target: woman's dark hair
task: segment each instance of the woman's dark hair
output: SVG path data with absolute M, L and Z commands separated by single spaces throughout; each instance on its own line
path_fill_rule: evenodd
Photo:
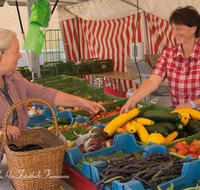
M 200 17 L 199 13 L 194 7 L 190 6 L 187 6 L 183 8 L 179 7 L 171 13 L 169 21 L 172 26 L 172 22 L 173 23 L 176 25 L 185 25 L 189 27 L 197 26 L 197 29 L 195 33 L 195 37 L 198 38 L 200 35 Z

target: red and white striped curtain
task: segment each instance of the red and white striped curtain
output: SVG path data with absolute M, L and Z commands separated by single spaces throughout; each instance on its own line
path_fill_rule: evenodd
M 67 52 L 69 61 L 71 60 L 78 61 L 81 59 L 90 58 L 109 59 L 113 59 L 113 70 L 118 71 L 127 72 L 127 68 L 125 65 L 126 58 L 130 53 L 130 44 L 135 41 L 135 28 L 137 22 L 136 41 L 139 42 L 144 42 L 147 47 L 147 42 L 146 40 L 144 22 L 142 13 L 140 13 L 137 19 L 137 14 L 132 15 L 128 17 L 114 20 L 93 21 L 89 20 L 84 20 L 80 18 L 63 21 L 62 22 L 63 29 L 65 38 Z M 175 44 L 175 40 L 172 36 L 171 30 L 168 22 L 153 15 L 146 13 L 146 19 L 148 32 L 148 36 L 150 49 L 150 54 L 158 54 L 162 52 L 162 50 Z M 122 91 L 125 92 L 131 88 L 135 85 L 131 80 L 121 80 Z M 115 90 L 118 90 L 118 86 L 114 83 L 108 83 L 106 87 L 109 87 Z M 88 81 L 90 81 L 89 77 L 87 76 Z M 146 48 L 145 49 L 146 54 Z

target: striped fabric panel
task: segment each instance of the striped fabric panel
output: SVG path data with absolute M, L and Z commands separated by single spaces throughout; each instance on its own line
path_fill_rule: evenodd
M 150 53 L 153 54 L 160 54 L 165 49 L 173 46 L 177 44 L 176 43 L 175 39 L 172 35 L 172 33 L 170 25 L 168 21 L 161 19 L 155 16 L 148 13 L 146 15 L 148 31 L 148 37 L 150 42 Z
M 126 57 L 130 52 L 130 46 L 131 42 L 134 42 L 134 36 L 135 26 L 137 15 L 132 15 L 132 16 L 120 19 L 115 20 L 101 21 L 90 21 L 79 19 L 79 29 L 81 52 L 81 57 L 84 58 L 97 57 L 101 59 L 113 59 L 113 70 L 118 71 L 127 72 L 127 68 L 125 66 Z M 141 26 L 141 16 L 139 16 L 139 20 L 137 30 L 137 38 L 139 42 L 143 41 L 145 35 L 140 31 L 142 31 Z M 122 91 L 126 91 L 134 86 L 135 84 L 128 80 L 121 80 Z M 107 83 L 105 87 L 109 87 L 115 90 L 118 90 L 117 80 L 115 80 L 114 83 Z M 111 80 L 106 78 L 105 80 Z
M 128 17 L 115 20 L 98 21 L 84 20 L 80 18 L 77 19 L 78 25 L 75 19 L 63 21 L 62 23 L 65 39 L 66 44 L 67 42 L 67 52 L 69 60 L 79 61 L 81 59 L 90 58 L 109 59 L 113 59 L 113 70 L 118 71 L 127 72 L 127 67 L 125 67 L 126 56 L 130 54 L 130 44 L 135 41 L 135 28 L 137 19 L 137 15 L 132 15 Z M 166 48 L 176 44 L 175 39 L 172 35 L 170 26 L 168 22 L 153 15 L 146 13 L 146 17 L 148 32 L 148 37 L 150 44 L 150 54 L 160 54 L 162 50 Z M 145 32 L 143 18 L 143 14 L 139 14 L 136 35 L 137 42 L 145 41 L 145 53 L 147 53 Z M 121 80 L 122 91 L 125 92 L 129 89 L 136 86 L 131 80 Z M 118 90 L 117 80 L 115 80 L 114 83 L 107 83 L 105 87 L 109 87 L 115 90 Z M 90 84 L 92 83 L 90 75 L 85 76 Z M 111 80 L 106 78 L 103 80 Z

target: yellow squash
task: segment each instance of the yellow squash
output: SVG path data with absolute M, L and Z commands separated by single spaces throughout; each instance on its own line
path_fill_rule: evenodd
M 142 142 L 146 144 L 147 144 L 147 139 L 149 135 L 148 131 L 146 129 L 142 124 L 138 123 L 135 121 L 131 122 L 134 123 L 137 127 L 137 134 L 138 134 L 141 141 Z
M 135 121 L 143 125 L 150 125 L 150 126 L 155 124 L 155 122 L 147 118 L 135 118 Z
M 170 143 L 178 136 L 178 132 L 176 131 L 174 131 L 171 133 L 166 137 L 165 138 L 165 144 L 169 144 Z
M 192 119 L 200 120 L 200 112 L 197 110 L 190 108 L 180 108 L 182 109 L 177 109 L 172 111 L 171 113 L 178 112 L 179 113 L 186 112 L 190 114 Z
M 162 145 L 163 144 L 165 144 L 165 139 L 163 135 L 159 133 L 154 132 L 156 133 L 152 133 L 148 136 L 147 141 L 147 143 L 148 145 L 150 141 L 151 142 Z
M 127 113 L 124 113 L 120 115 L 115 118 L 104 128 L 104 132 L 105 132 L 109 135 L 107 136 L 112 136 L 117 129 L 118 128 L 120 127 L 125 123 L 131 119 L 135 117 L 139 114 L 140 109 L 139 108 L 135 108 L 131 110 Z
M 133 123 L 128 123 L 125 127 L 126 132 L 132 134 L 134 134 L 137 130 L 137 126 Z

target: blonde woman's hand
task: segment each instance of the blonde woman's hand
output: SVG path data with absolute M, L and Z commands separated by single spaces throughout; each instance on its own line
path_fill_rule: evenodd
M 95 102 L 84 99 L 80 102 L 82 103 L 81 107 L 85 110 L 89 112 L 91 115 L 99 112 L 100 110 L 100 109 L 104 111 L 106 111 L 106 110 L 102 105 Z
M 12 142 L 18 141 L 18 136 L 20 136 L 20 132 L 19 128 L 16 127 L 11 125 L 7 125 L 7 134 L 9 141 L 14 141 Z

